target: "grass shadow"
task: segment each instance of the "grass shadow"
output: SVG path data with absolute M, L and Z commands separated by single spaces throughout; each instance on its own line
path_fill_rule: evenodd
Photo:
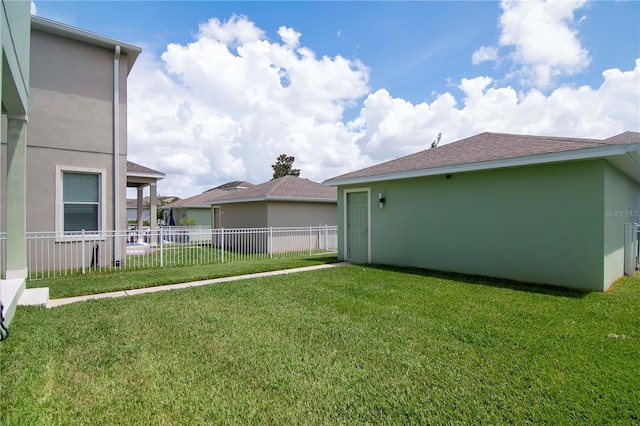
M 376 269 L 390 271 L 407 274 L 458 281 L 469 284 L 488 286 L 532 293 L 548 295 L 557 297 L 582 298 L 588 295 L 589 291 L 556 286 L 545 284 L 527 283 L 508 279 L 466 274 L 451 272 L 447 272 L 411 267 L 406 267 L 390 265 L 369 264 L 365 266 Z

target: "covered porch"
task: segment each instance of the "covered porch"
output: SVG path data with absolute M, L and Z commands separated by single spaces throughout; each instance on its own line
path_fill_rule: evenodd
M 127 160 L 127 188 L 136 188 L 136 223 L 137 231 L 140 235 L 143 231 L 144 189 L 149 186 L 149 227 L 152 234 L 158 229 L 157 216 L 157 181 L 164 179 L 166 174 Z

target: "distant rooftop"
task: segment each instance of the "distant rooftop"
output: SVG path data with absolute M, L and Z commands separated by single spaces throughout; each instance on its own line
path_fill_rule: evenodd
M 205 204 L 208 202 L 222 197 L 234 191 L 244 191 L 255 185 L 245 181 L 232 181 L 207 190 L 200 194 L 177 201 L 169 206 L 176 208 L 183 208 L 187 207 L 200 208 L 210 208 L 210 204 Z
M 230 203 L 258 201 L 287 201 L 310 202 L 337 202 L 337 190 L 309 180 L 304 178 L 289 175 L 280 178 L 271 180 L 244 190 L 226 194 L 225 196 L 215 200 L 215 203 L 223 204 Z

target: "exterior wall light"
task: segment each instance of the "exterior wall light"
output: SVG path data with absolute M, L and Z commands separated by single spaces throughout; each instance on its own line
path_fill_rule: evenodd
M 386 200 L 382 193 L 379 193 L 378 196 L 379 204 L 381 209 L 382 209 Z

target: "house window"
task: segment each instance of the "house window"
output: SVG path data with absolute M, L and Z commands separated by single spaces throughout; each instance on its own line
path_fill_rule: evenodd
M 100 230 L 100 175 L 96 174 L 69 172 L 63 172 L 63 228 L 64 232 L 78 232 L 83 230 L 88 231 L 96 231 Z
M 57 166 L 57 201 L 58 199 L 56 226 L 58 232 L 69 233 L 78 233 L 84 230 L 88 232 L 97 232 L 105 229 L 105 198 L 106 200 L 105 180 L 106 170 L 96 169 Z

